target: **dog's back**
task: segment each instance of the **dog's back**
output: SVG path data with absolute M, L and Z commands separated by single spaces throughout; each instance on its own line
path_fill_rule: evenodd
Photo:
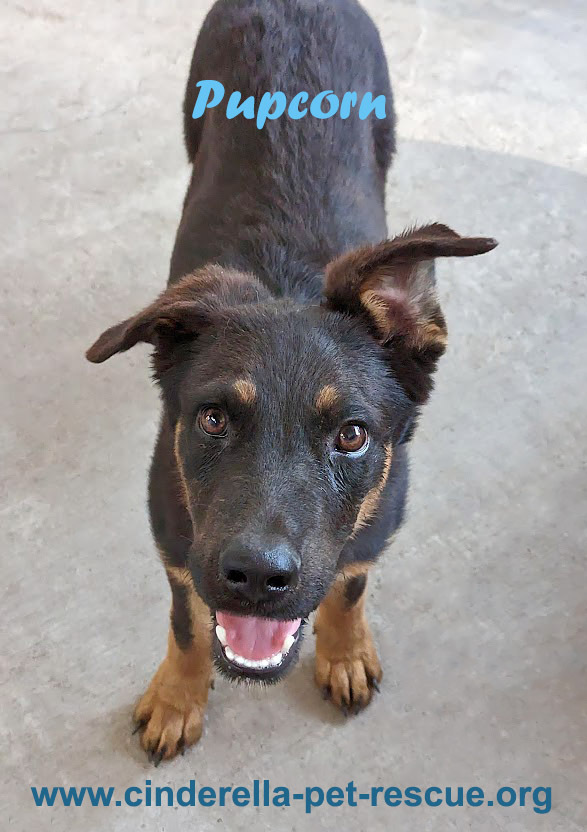
M 394 150 L 393 109 L 386 64 L 378 32 L 370 18 L 354 0 L 219 0 L 208 14 L 195 47 L 184 103 L 185 144 L 194 169 L 171 264 L 171 281 L 210 261 L 255 272 L 276 293 L 317 298 L 324 264 L 344 250 L 366 242 L 377 242 L 386 235 L 384 196 L 385 175 Z M 287 115 L 266 122 L 262 129 L 241 115 L 227 119 L 225 106 L 207 110 L 201 119 L 192 119 L 198 81 L 210 79 L 222 83 L 228 97 L 234 90 L 255 98 L 256 106 L 265 92 L 283 91 L 289 101 L 302 90 L 311 98 L 323 91 L 332 89 L 341 100 L 345 92 L 356 92 L 359 103 L 367 92 L 386 97 L 386 119 L 371 116 L 361 121 L 356 107 L 347 118 L 319 119 L 309 114 L 295 121 Z

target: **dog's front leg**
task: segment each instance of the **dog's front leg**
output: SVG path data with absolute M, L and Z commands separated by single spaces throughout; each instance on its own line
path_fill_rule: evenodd
M 347 715 L 361 711 L 370 701 L 382 677 L 382 671 L 368 622 L 365 613 L 365 595 L 367 566 L 356 564 L 341 572 L 328 595 L 318 608 L 314 628 L 316 635 L 316 654 L 315 679 L 325 698 L 329 699 Z
M 196 593 L 188 570 L 170 567 L 167 571 L 172 591 L 171 624 L 169 632 L 167 654 L 135 710 L 134 717 L 138 727 L 143 729 L 141 743 L 157 766 L 162 759 L 170 759 L 185 747 L 197 742 L 202 734 L 203 720 L 212 678 L 211 641 L 211 622 L 209 609 Z

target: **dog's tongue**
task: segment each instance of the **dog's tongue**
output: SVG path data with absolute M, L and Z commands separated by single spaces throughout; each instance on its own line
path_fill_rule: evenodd
M 225 629 L 227 645 L 232 649 L 235 654 L 244 658 L 258 660 L 271 657 L 280 651 L 287 636 L 296 633 L 302 620 L 298 619 L 291 621 L 281 621 L 259 617 L 234 615 L 224 612 L 217 612 L 216 617 L 218 623 Z

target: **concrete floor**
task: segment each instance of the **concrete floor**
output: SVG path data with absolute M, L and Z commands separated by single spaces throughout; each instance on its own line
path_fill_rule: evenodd
M 346 723 L 319 697 L 312 684 L 312 643 L 286 684 L 264 693 L 217 682 L 201 744 L 171 764 L 152 769 L 129 731 L 131 708 L 164 653 L 169 598 L 150 537 L 145 508 L 145 474 L 155 430 L 157 396 L 148 379 L 147 352 L 138 350 L 99 369 L 84 362 L 83 350 L 123 310 L 133 313 L 163 287 L 188 171 L 181 142 L 180 105 L 193 40 L 209 4 L 196 1 L 73 4 L 72 0 L 11 0 L 2 5 L 1 163 L 2 495 L 1 807 L 11 830 L 251 829 L 488 830 L 568 832 L 587 829 L 586 517 L 587 311 L 585 302 L 587 5 L 581 0 L 424 0 L 420 3 L 374 0 L 365 3 L 382 29 L 397 97 L 400 148 L 387 196 L 392 231 L 416 220 L 440 220 L 465 233 L 496 235 L 502 245 L 486 258 L 439 264 L 440 287 L 451 331 L 450 347 L 414 447 L 410 519 L 371 582 L 371 617 L 386 675 L 375 707 Z M 295 789 L 314 784 L 409 785 L 552 786 L 553 811 L 542 817 L 527 809 L 321 808 L 308 819 L 302 809 L 34 808 L 29 785 L 165 785 L 180 785 L 195 776 L 201 784 L 243 784 L 268 776 Z

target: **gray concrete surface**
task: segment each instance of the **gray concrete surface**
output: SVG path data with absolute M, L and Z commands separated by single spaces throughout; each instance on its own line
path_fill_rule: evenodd
M 392 231 L 416 220 L 442 220 L 462 232 L 495 235 L 502 245 L 483 259 L 439 265 L 440 285 L 452 341 L 414 448 L 410 519 L 371 582 L 371 616 L 386 674 L 378 702 L 364 714 L 345 723 L 313 690 L 311 638 L 297 669 L 282 687 L 251 693 L 218 680 L 201 745 L 169 765 L 151 769 L 129 731 L 131 708 L 164 653 L 168 590 L 150 539 L 145 508 L 145 474 L 155 429 L 158 396 L 148 380 L 147 352 L 138 350 L 99 369 L 83 362 L 83 351 L 102 328 L 151 299 L 163 284 L 188 172 L 181 144 L 180 105 L 192 44 L 208 2 L 74 3 L 70 0 L 15 0 L 2 4 L 1 164 L 2 486 L 1 814 L 12 830 L 318 829 L 578 832 L 587 829 L 586 517 L 587 315 L 585 301 L 587 8 L 582 0 L 366 1 L 383 34 L 397 96 L 400 148 L 387 196 Z M 36 809 L 29 785 L 152 785 L 181 784 L 195 776 L 201 784 L 242 784 L 268 776 L 295 789 L 311 784 L 479 785 L 491 791 L 504 784 L 552 786 L 553 810 L 545 817 L 526 809 L 321 808 L 308 818 L 298 804 L 290 809 L 184 808 Z

